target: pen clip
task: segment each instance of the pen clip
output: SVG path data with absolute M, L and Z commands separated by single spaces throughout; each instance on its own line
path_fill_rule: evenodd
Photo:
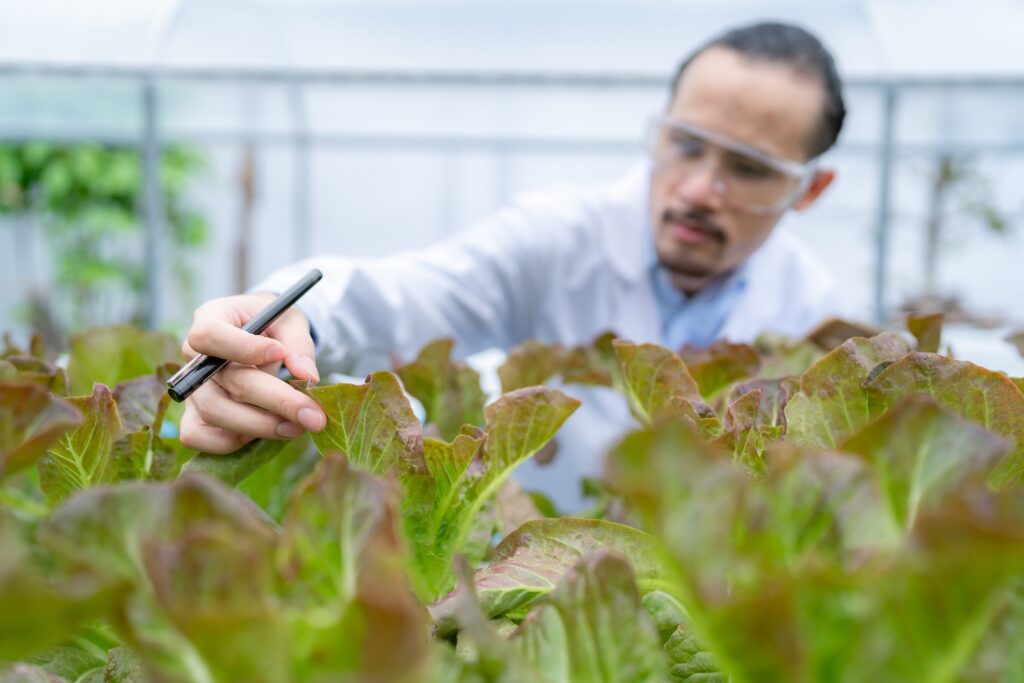
M 175 373 L 168 379 L 166 383 L 168 387 L 173 387 L 190 372 L 205 360 L 208 356 L 201 354 L 195 357 L 184 365 L 180 370 Z

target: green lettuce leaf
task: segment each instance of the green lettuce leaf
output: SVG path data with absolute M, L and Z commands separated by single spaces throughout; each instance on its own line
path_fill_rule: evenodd
M 394 375 L 387 372 L 375 372 L 362 385 L 342 384 L 310 388 L 307 393 L 320 403 L 327 416 L 327 425 L 323 431 L 311 435 L 320 453 L 342 452 L 354 467 L 379 475 L 391 472 L 422 471 L 422 428 Z
M 917 350 L 922 352 L 935 353 L 939 350 L 941 339 L 941 332 L 945 314 L 941 313 L 910 315 L 907 319 L 907 328 L 917 341 Z
M 141 659 L 133 652 L 127 648 L 121 647 L 115 647 L 108 651 L 106 664 L 103 674 L 103 683 L 136 683 L 144 679 L 144 668 Z
M 147 539 L 142 547 L 145 569 L 161 612 L 195 648 L 215 680 L 240 680 L 269 683 L 288 679 L 289 674 L 289 649 L 281 645 L 287 642 L 287 621 L 280 602 L 274 597 L 273 537 L 267 533 L 248 533 L 223 519 L 198 517 L 184 522 L 180 535 Z M 195 508 L 180 516 L 204 513 Z
M 716 666 L 713 654 L 708 652 L 702 648 L 691 627 L 681 623 L 676 629 L 664 646 L 664 650 L 668 659 L 670 667 L 669 673 L 672 680 L 681 683 L 729 683 L 728 676 L 720 672 Z
M 287 441 L 281 452 L 269 462 L 237 484 L 237 488 L 274 519 L 280 521 L 283 517 L 291 497 L 297 486 L 313 472 L 322 459 L 314 446 L 308 433 Z
M 425 619 L 400 568 L 404 556 L 398 533 L 393 492 L 385 481 L 349 466 L 341 455 L 329 455 L 296 491 L 283 520 L 284 529 L 276 560 L 289 603 L 295 610 L 292 629 L 295 664 L 292 669 L 301 680 L 349 671 L 360 671 L 364 677 L 390 681 L 415 674 L 426 660 Z M 402 649 L 402 658 L 388 655 L 391 647 Z
M 562 378 L 565 383 L 573 383 L 612 387 L 621 381 L 621 372 L 613 344 L 616 338 L 614 332 L 605 332 L 597 337 L 590 343 L 567 349 L 562 360 Z
M 63 368 L 57 367 L 41 359 L 30 356 L 8 356 L 4 362 L 4 369 L 0 371 L 0 378 L 3 382 L 13 384 L 36 384 L 58 396 L 67 396 L 69 385 L 67 372 Z
M 807 340 L 795 340 L 768 334 L 762 334 L 753 343 L 761 358 L 761 362 L 758 374 L 760 378 L 771 379 L 801 375 L 814 365 L 823 355 L 821 349 L 813 343 Z
M 1011 445 L 1003 438 L 955 415 L 925 395 L 909 395 L 879 418 L 865 426 L 841 445 L 841 450 L 861 455 L 872 464 L 896 524 L 904 529 L 912 527 L 918 510 L 923 501 L 987 476 L 1009 451 Z
M 506 393 L 521 388 L 542 385 L 561 371 L 565 351 L 560 344 L 548 344 L 535 340 L 529 340 L 509 350 L 505 361 L 498 369 L 498 374 L 501 381 L 502 391 Z
M 123 381 L 152 373 L 157 366 L 169 361 L 180 362 L 181 354 L 177 341 L 170 335 L 160 332 L 151 332 L 128 326 L 113 326 L 93 329 L 72 337 L 70 341 L 70 356 L 68 366 L 71 394 L 83 395 L 92 391 L 93 384 L 98 383 L 113 387 Z
M 700 348 L 692 347 L 684 347 L 679 353 L 687 369 L 698 385 L 700 393 L 709 402 L 722 391 L 739 380 L 755 376 L 760 365 L 760 356 L 754 347 L 744 344 L 734 344 L 723 340 L 719 340 L 707 347 Z
M 880 366 L 896 362 L 912 351 L 903 338 L 889 332 L 869 339 L 857 338 L 849 339 L 827 354 L 799 378 L 799 391 L 790 397 L 785 409 L 787 425 L 787 438 L 792 441 L 828 448 L 835 448 L 840 442 L 865 424 L 880 411 L 871 406 L 871 396 L 864 384 Z
M 344 457 L 334 454 L 326 457 L 311 476 L 296 489 L 283 520 L 284 533 L 276 560 L 287 584 L 303 601 L 324 607 L 334 605 L 343 608 L 355 598 L 358 580 L 371 546 L 379 546 L 397 555 L 399 547 L 395 514 L 389 506 L 390 494 L 384 481 L 349 467 Z
M 46 671 L 45 669 L 28 664 L 22 663 L 18 663 L 7 667 L 0 668 L 0 683 L 67 683 L 66 679 Z M 0 663 L 0 667 L 4 666 Z
M 614 551 L 628 560 L 637 576 L 638 587 L 642 595 L 658 590 L 671 592 L 672 584 L 665 578 L 671 575 L 671 567 L 659 558 L 656 539 L 633 528 L 601 520 L 562 518 L 530 521 L 504 539 L 496 549 L 488 565 L 476 572 L 474 579 L 475 589 L 483 611 L 490 619 L 507 615 L 514 619 L 522 619 L 538 600 L 549 594 L 560 580 L 588 553 L 600 549 Z M 454 594 L 431 605 L 430 611 L 441 633 L 449 632 L 456 624 L 454 617 Z
M 216 479 L 230 486 L 237 486 L 264 465 L 272 461 L 288 448 L 290 440 L 255 439 L 233 453 L 227 454 L 218 454 L 200 453 L 185 463 L 181 469 L 182 473 L 192 473 L 205 475 Z
M 697 418 L 691 402 L 702 400 L 699 387 L 679 356 L 665 348 L 651 344 L 637 344 L 616 340 L 613 344 L 621 366 L 623 387 L 635 414 L 643 421 L 650 422 L 665 414 L 683 414 L 696 422 Z
M 1011 597 L 1024 572 L 1024 500 L 1018 493 L 1003 494 L 969 487 L 933 506 L 924 506 L 916 521 L 910 542 L 892 567 L 883 567 L 871 577 L 868 593 L 878 596 L 877 614 L 870 621 L 878 626 L 866 632 L 864 653 L 885 653 L 868 664 L 851 666 L 849 679 L 866 672 L 873 680 L 903 680 L 940 681 L 972 679 L 967 667 L 972 657 L 988 638 L 995 616 Z M 1003 651 L 1002 680 L 1012 680 L 1021 672 L 1013 670 L 1012 650 Z
M 27 660 L 30 664 L 37 666 L 51 674 L 66 680 L 77 682 L 87 680 L 91 677 L 99 677 L 93 679 L 102 681 L 102 676 L 106 666 L 106 657 L 99 658 L 96 653 L 76 647 L 61 646 L 36 655 Z
M 858 456 L 777 447 L 769 451 L 764 479 L 750 479 L 678 423 L 665 423 L 628 437 L 611 456 L 610 478 L 650 528 L 666 543 L 677 563 L 680 595 L 692 621 L 694 633 L 721 671 L 735 681 L 838 681 L 959 680 L 1007 596 L 1011 580 L 1021 572 L 1020 514 L 1024 513 L 1019 492 L 997 495 L 982 488 L 960 505 L 958 496 L 974 490 L 971 468 L 948 480 L 917 461 L 938 491 L 948 484 L 959 493 L 922 496 L 908 536 L 897 529 L 873 470 Z M 914 399 L 887 421 L 895 426 L 906 420 L 923 441 L 915 420 L 922 420 L 941 431 L 964 423 L 919 407 L 931 405 Z M 891 449 L 900 450 L 898 430 L 892 429 Z M 977 427 L 966 431 L 977 439 Z
M 545 516 L 538 507 L 535 501 L 521 486 L 515 479 L 507 479 L 499 488 L 495 494 L 494 505 L 497 524 L 497 530 L 503 537 L 507 537 L 527 522 L 544 519 Z
M 798 382 L 796 378 L 787 377 L 776 379 L 756 379 L 734 385 L 730 393 L 730 403 L 735 401 L 756 390 L 758 398 L 756 415 L 749 416 L 746 405 L 741 413 L 745 416 L 743 422 L 761 426 L 771 426 L 786 429 L 785 408 L 791 395 L 798 391 Z M 728 430 L 740 425 L 738 421 L 730 418 L 727 410 L 724 428 Z
M 144 659 L 156 678 L 172 681 L 214 681 L 216 672 L 235 667 L 243 645 L 233 638 L 235 630 L 193 643 L 186 634 L 208 633 L 204 628 L 231 628 L 262 636 L 258 617 L 270 598 L 265 594 L 241 596 L 241 590 L 261 587 L 273 558 L 265 553 L 276 533 L 250 501 L 213 480 L 196 475 L 186 475 L 169 484 L 129 483 L 83 491 L 59 506 L 39 531 L 40 541 L 66 569 L 130 587 L 119 594 L 113 621 L 122 640 Z M 280 671 L 277 662 L 266 661 L 267 670 Z
M 464 424 L 479 426 L 483 425 L 483 409 L 485 397 L 481 388 L 479 374 L 464 363 L 452 361 L 451 356 L 454 340 L 446 338 L 437 340 L 423 347 L 415 361 L 399 367 L 395 370 L 406 390 L 424 405 L 428 423 L 436 425 L 443 439 L 450 440 L 456 436 Z
M 723 434 L 715 439 L 714 443 L 733 453 L 733 458 L 755 473 L 764 471 L 764 454 L 768 446 L 781 438 L 785 427 L 769 423 L 775 417 L 765 405 L 773 399 L 763 400 L 761 388 L 755 388 L 729 404 L 726 410 L 723 428 Z
M 541 449 L 580 403 L 559 391 L 543 387 L 530 387 L 505 394 L 485 409 L 486 433 L 462 434 L 450 444 L 425 438 L 423 455 L 428 471 L 422 473 L 408 472 L 403 479 L 407 492 L 402 508 L 403 527 L 413 546 L 412 568 L 415 586 L 421 598 L 430 601 L 449 591 L 453 584 L 451 564 L 454 554 L 462 550 L 474 519 L 486 501 L 493 496 L 515 467 Z
M 509 641 L 523 657 L 540 671 L 544 680 L 553 683 L 604 681 L 667 681 L 667 668 L 657 630 L 642 606 L 632 572 L 627 561 L 611 553 L 598 552 L 587 555 L 559 584 L 542 605 L 529 615 Z
M 436 648 L 437 659 L 436 670 L 432 679 L 451 683 L 460 682 L 493 681 L 497 683 L 540 683 L 545 680 L 529 659 L 523 657 L 507 640 L 507 636 L 498 630 L 500 625 L 487 619 L 481 610 L 474 591 L 471 568 L 463 557 L 457 557 L 455 561 L 455 573 L 458 578 L 458 585 L 451 597 L 450 606 L 459 631 L 457 647 L 453 649 L 443 644 Z
M 118 582 L 96 580 L 92 577 L 73 574 L 58 583 L 47 580 L 44 565 L 35 557 L 26 537 L 27 533 L 6 510 L 0 510 L 0 661 L 19 659 L 38 653 L 46 647 L 55 645 L 68 636 L 79 626 L 89 620 L 98 617 L 110 608 L 122 587 Z
M 0 478 L 33 464 L 63 435 L 82 423 L 83 417 L 77 409 L 67 402 L 53 397 L 43 388 L 33 385 L 16 386 L 0 385 Z
M 1020 480 L 1024 470 L 1024 396 L 1006 375 L 988 370 L 969 362 L 957 361 L 941 355 L 916 352 L 888 366 L 869 383 L 872 398 L 878 405 L 878 412 L 894 405 L 905 395 L 913 393 L 925 393 L 932 397 L 936 402 L 960 416 L 1012 441 L 1013 449 L 1010 455 L 992 475 L 992 482 L 999 486 L 1008 486 Z
M 117 480 L 119 469 L 112 455 L 114 444 L 125 434 L 113 395 L 105 385 L 96 384 L 91 395 L 65 399 L 84 416 L 83 422 L 73 430 L 61 436 L 39 461 L 40 485 L 50 505 L 55 505 L 74 492 Z
M 136 431 L 146 427 L 151 428 L 155 434 L 160 434 L 163 422 L 169 411 L 173 416 L 172 422 L 176 425 L 180 422 L 180 404 L 173 405 L 167 391 L 166 379 L 178 368 L 175 364 L 163 364 L 155 374 L 150 374 L 121 382 L 114 389 L 114 396 L 123 425 L 127 431 Z

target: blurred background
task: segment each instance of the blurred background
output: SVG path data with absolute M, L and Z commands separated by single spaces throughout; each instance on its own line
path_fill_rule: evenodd
M 762 18 L 794 20 L 816 32 L 837 55 L 850 113 L 840 143 L 827 157 L 839 172 L 838 181 L 817 206 L 783 223 L 812 245 L 844 284 L 853 317 L 894 325 L 907 310 L 947 310 L 954 352 L 995 368 L 1024 375 L 1019 357 L 1000 337 L 1024 324 L 1024 54 L 1020 44 L 1024 5 L 1020 0 L 616 0 L 147 0 L 0 0 L 0 328 L 23 338 L 34 327 L 58 337 L 88 326 L 128 321 L 183 333 L 198 302 L 242 290 L 281 265 L 312 254 L 376 255 L 422 246 L 470 226 L 519 192 L 557 181 L 613 180 L 641 157 L 646 122 L 665 104 L 669 80 L 680 58 L 717 31 Z

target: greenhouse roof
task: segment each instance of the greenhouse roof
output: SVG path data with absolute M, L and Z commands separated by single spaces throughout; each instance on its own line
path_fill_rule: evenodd
M 747 0 L 619 0 L 506 1 L 502 0 L 159 0 L 0 0 L 0 65 L 99 66 L 129 68 L 156 66 L 172 69 L 232 69 L 534 72 L 664 74 L 688 48 L 724 27 L 755 19 L 779 18 L 797 21 L 819 32 L 833 48 L 846 75 L 871 77 L 1020 76 L 1024 71 L 1024 51 L 1019 49 L 1019 32 L 1024 23 L 1024 3 L 1014 0 L 782 0 L 770 3 Z

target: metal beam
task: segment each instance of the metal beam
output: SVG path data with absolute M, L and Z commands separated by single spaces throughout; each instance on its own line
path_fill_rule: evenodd
M 160 133 L 164 144 L 182 144 L 236 145 L 243 144 L 330 147 L 357 149 L 406 150 L 428 151 L 435 150 L 482 151 L 548 153 L 614 154 L 639 152 L 643 148 L 638 138 L 564 138 L 490 135 L 402 134 L 323 132 L 216 130 L 169 130 L 165 128 Z M 5 129 L 0 125 L 0 141 L 18 142 L 30 139 L 55 143 L 88 141 L 101 144 L 120 145 L 137 143 L 137 136 L 129 130 L 61 128 L 57 130 L 23 129 Z M 934 154 L 937 149 L 953 153 L 980 154 L 990 156 L 1013 156 L 1024 154 L 1024 139 L 1005 142 L 963 142 L 919 143 L 893 142 L 893 155 L 900 158 Z M 878 154 L 881 144 L 872 142 L 858 143 L 840 143 L 828 154 Z
M 669 73 L 617 73 L 484 71 L 407 71 L 356 69 L 335 69 L 207 67 L 192 67 L 96 64 L 76 64 L 0 62 L 0 76 L 22 76 L 64 78 L 102 78 L 146 81 L 153 78 L 171 81 L 228 81 L 254 83 L 280 83 L 374 85 L 386 86 L 405 85 L 486 87 L 501 86 L 615 88 L 665 88 L 670 80 Z M 1024 75 L 1016 74 L 999 75 L 979 73 L 974 75 L 936 76 L 913 75 L 849 76 L 843 79 L 846 88 L 886 88 L 915 89 L 956 88 L 1024 88 Z
M 311 148 L 315 141 L 309 130 L 308 114 L 302 84 L 294 83 L 289 87 L 288 96 L 292 121 L 292 131 L 290 138 L 293 156 L 293 183 L 292 194 L 294 229 L 293 238 L 293 257 L 297 260 L 306 258 L 312 254 L 312 213 Z
M 162 250 L 164 217 L 164 208 L 160 178 L 161 147 L 159 138 L 158 95 L 156 84 L 151 81 L 145 81 L 141 90 L 143 122 L 142 133 L 142 173 L 144 197 L 146 292 L 146 326 L 150 329 L 156 329 L 160 324 L 162 311 L 161 284 L 162 272 L 160 255 Z
M 887 278 L 889 247 L 891 191 L 891 180 L 893 161 L 893 145 L 897 92 L 894 87 L 884 88 L 882 99 L 882 135 L 879 148 L 879 178 L 877 208 L 877 219 L 875 249 L 874 317 L 877 323 L 883 324 L 886 318 L 885 303 L 885 295 L 887 287 Z

